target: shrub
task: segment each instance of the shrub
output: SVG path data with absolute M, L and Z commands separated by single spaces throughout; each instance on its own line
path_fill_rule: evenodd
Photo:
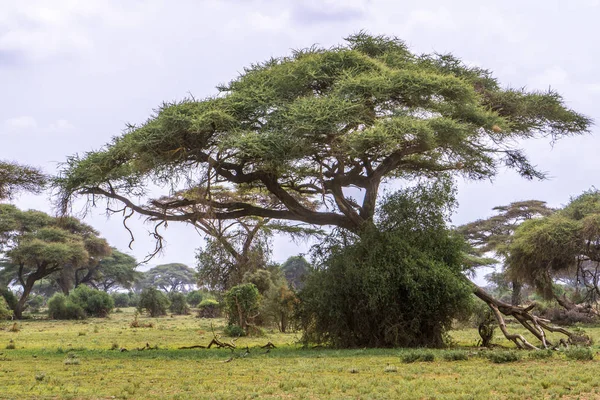
M 553 357 L 554 351 L 549 349 L 544 350 L 536 351 L 531 351 L 528 355 L 530 359 L 535 359 L 537 360 L 551 358 Z
M 14 293 L 12 291 L 5 287 L 0 287 L 0 297 L 3 297 L 7 304 L 10 310 L 14 310 L 17 304 L 18 300 Z
M 203 300 L 203 296 L 202 292 L 198 290 L 193 290 L 195 291 L 190 291 L 186 296 L 186 300 L 189 305 L 193 307 L 197 307 L 202 301 Z
M 85 312 L 81 306 L 73 302 L 72 300 L 61 293 L 56 293 L 49 299 L 48 304 L 48 314 L 51 319 L 83 319 L 86 317 Z
M 411 363 L 416 361 L 431 362 L 435 360 L 435 355 L 433 352 L 426 350 L 413 350 L 411 351 L 407 351 L 401 354 L 401 358 L 402 362 L 407 363 Z
M 586 361 L 593 360 L 593 354 L 592 350 L 588 347 L 570 347 L 564 351 L 565 356 L 569 359 L 574 360 Z
M 521 354 L 515 351 L 492 351 L 487 354 L 487 358 L 494 363 L 507 363 L 519 361 L 521 358 Z
M 256 286 L 250 282 L 232 287 L 225 295 L 225 305 L 230 325 L 239 325 L 247 334 L 254 315 L 258 309 L 260 298 L 259 292 Z
M 227 325 L 224 330 L 224 332 L 227 336 L 234 337 L 239 337 L 246 336 L 246 332 L 244 329 L 237 325 Z
M 387 197 L 379 209 L 375 226 L 366 226 L 359 237 L 340 230 L 324 241 L 314 252 L 321 264 L 307 276 L 304 289 L 299 293 L 299 313 L 304 331 L 303 341 L 330 344 L 336 347 L 443 347 L 446 333 L 452 323 L 472 303 L 472 288 L 462 274 L 464 270 L 463 256 L 464 240 L 447 228 L 447 215 L 454 201 L 451 183 L 443 180 L 430 184 L 423 183 Z
M 26 303 L 28 306 L 31 312 L 38 313 L 45 302 L 45 298 L 43 296 L 39 295 L 34 295 L 36 296 L 31 296 Z
M 126 293 L 125 293 L 116 292 L 111 294 L 115 307 L 127 307 L 129 306 L 130 296 Z
M 189 314 L 189 308 L 186 300 L 186 296 L 182 293 L 174 292 L 169 294 L 169 299 L 171 303 L 169 309 L 173 314 L 180 315 L 185 315 Z
M 197 317 L 201 318 L 218 318 L 221 314 L 221 305 L 216 300 L 212 299 L 203 299 L 198 306 L 199 309 Z
M 442 357 L 447 361 L 464 361 L 468 360 L 468 353 L 464 351 L 456 350 L 450 350 L 452 351 L 447 351 L 442 354 Z
M 80 306 L 85 312 L 87 316 L 94 317 L 107 317 L 114 307 L 114 303 L 112 297 L 106 292 L 94 289 L 84 285 L 79 285 L 69 296 L 72 301 Z
M 9 318 L 13 315 L 12 311 L 9 307 L 4 297 L 0 296 L 0 320 L 11 319 Z
M 170 304 L 168 297 L 160 291 L 154 288 L 146 288 L 141 292 L 138 308 L 139 312 L 145 311 L 152 317 L 156 317 L 168 314 L 167 313 L 167 310 Z
M 128 292 L 129 300 L 129 307 L 136 307 L 136 309 L 139 305 L 140 299 L 140 295 L 136 293 L 132 292 Z

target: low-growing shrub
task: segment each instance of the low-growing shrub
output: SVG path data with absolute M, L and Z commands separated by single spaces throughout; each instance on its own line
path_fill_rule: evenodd
M 521 358 L 521 354 L 515 351 L 492 351 L 487 354 L 487 358 L 494 363 L 507 363 L 519 361 Z
M 43 296 L 39 295 L 34 295 L 36 296 L 31 296 L 26 303 L 28 307 L 29 310 L 34 313 L 39 313 L 41 308 L 44 304 L 45 303 L 45 299 Z
M 9 289 L 5 287 L 0 287 L 0 297 L 4 298 L 8 307 L 10 310 L 14 310 L 17 304 L 18 300 L 14 293 Z
M 536 360 L 552 358 L 555 351 L 548 349 L 547 350 L 533 351 L 529 353 L 528 357 L 531 359 L 536 359 Z
M 593 360 L 594 356 L 592 350 L 588 347 L 570 347 L 564 351 L 566 358 L 572 360 L 586 361 Z
M 200 318 L 216 318 L 220 317 L 221 313 L 221 306 L 217 300 L 211 299 L 205 299 L 200 302 L 198 306 L 199 310 L 197 316 Z
M 452 351 L 447 351 L 442 353 L 442 356 L 444 360 L 449 361 L 463 361 L 468 360 L 468 354 L 466 351 L 454 350 L 450 350 Z
M 87 316 L 94 317 L 107 317 L 114 307 L 114 302 L 111 296 L 106 292 L 94 289 L 84 285 L 79 285 L 69 296 L 69 298 L 83 309 Z
M 168 314 L 167 313 L 167 310 L 170 304 L 168 297 L 162 292 L 154 288 L 146 288 L 141 293 L 138 307 L 137 307 L 140 312 L 145 311 L 152 317 L 156 317 Z
M 435 360 L 435 355 L 432 351 L 426 350 L 410 350 L 412 351 L 407 351 L 401 355 L 401 359 L 403 363 L 410 363 L 418 361 L 431 362 Z
M 180 315 L 185 315 L 189 314 L 189 307 L 186 300 L 186 296 L 183 293 L 175 292 L 169 294 L 170 305 L 169 309 L 173 314 Z
M 49 318 L 54 319 L 83 319 L 86 317 L 85 312 L 81 306 L 75 303 L 70 299 L 66 296 L 61 293 L 57 293 L 52 296 L 48 302 L 48 314 Z
M 227 336 L 234 337 L 241 337 L 246 336 L 246 331 L 238 325 L 230 324 L 225 327 L 224 332 Z

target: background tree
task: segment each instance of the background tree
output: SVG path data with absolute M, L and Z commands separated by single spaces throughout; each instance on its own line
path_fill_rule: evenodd
M 253 326 L 253 320 L 258 314 L 258 310 L 260 302 L 260 295 L 256 286 L 251 283 L 247 283 L 235 286 L 225 293 L 224 300 L 229 323 L 230 326 L 239 326 L 245 333 L 247 335 L 251 326 Z
M 491 253 L 503 264 L 503 271 L 506 267 L 505 262 L 509 254 L 510 244 L 513 238 L 513 234 L 516 228 L 522 223 L 533 218 L 538 218 L 552 214 L 554 210 L 546 206 L 545 202 L 537 200 L 529 200 L 525 201 L 513 202 L 506 206 L 498 206 L 493 208 L 496 214 L 486 219 L 481 219 L 464 225 L 459 227 L 459 231 L 463 234 L 468 242 L 472 245 L 476 255 L 481 256 Z M 521 295 L 522 284 L 514 275 L 512 279 L 508 279 L 512 292 L 511 304 L 516 305 L 521 304 L 522 300 Z M 496 279 L 507 276 L 501 272 L 501 275 L 494 275 Z
M 33 167 L 22 165 L 12 162 L 0 161 L 0 200 L 9 199 L 17 193 L 21 191 L 26 191 L 35 193 L 39 193 L 45 186 L 48 179 L 39 169 Z
M 9 284 L 19 284 L 22 289 L 21 295 L 14 309 L 15 317 L 21 318 L 26 302 L 36 282 L 64 269 L 72 270 L 89 263 L 95 258 L 105 255 L 110 249 L 105 240 L 96 236 L 96 232 L 88 226 L 72 218 L 55 218 L 38 211 L 22 211 L 12 205 L 0 204 L 0 253 L 4 253 L 3 274 L 11 276 Z
M 138 286 L 144 288 L 157 288 L 167 293 L 180 291 L 187 292 L 191 286 L 196 283 L 195 271 L 183 263 L 170 263 L 168 264 L 161 264 L 145 272 L 144 272 L 142 280 L 138 283 Z
M 120 251 L 113 247 L 110 255 L 105 257 L 99 262 L 95 268 L 88 269 L 86 273 L 82 278 L 78 279 L 79 283 L 86 283 L 97 289 L 107 292 L 116 288 L 131 289 L 134 283 L 142 277 L 142 274 L 136 270 L 138 263 L 134 257 Z
M 150 287 L 143 290 L 140 296 L 140 300 L 137 308 L 140 312 L 145 311 L 152 317 L 156 317 L 168 314 L 167 313 L 167 310 L 170 304 L 168 297 L 162 292 L 154 288 Z
M 517 230 L 509 249 L 508 268 L 510 274 L 533 285 L 547 298 L 555 299 L 562 306 L 569 310 L 598 313 L 591 306 L 597 302 L 600 292 L 598 287 L 600 259 L 600 191 L 592 190 L 572 199 L 567 206 L 553 214 L 543 218 L 524 222 Z M 584 305 L 577 305 L 564 294 L 560 295 L 555 286 L 555 281 L 570 276 L 578 291 L 582 288 L 581 299 Z
M 280 266 L 286 279 L 290 287 L 296 290 L 301 290 L 304 286 L 303 278 L 310 272 L 311 264 L 302 256 L 291 256 Z
M 246 217 L 258 217 L 337 227 L 360 235 L 371 230 L 381 183 L 393 179 L 411 180 L 449 172 L 473 179 L 487 179 L 496 175 L 500 168 L 507 166 L 526 178 L 544 178 L 519 147 L 519 139 L 547 138 L 554 140 L 588 131 L 591 120 L 566 107 L 560 95 L 552 91 L 544 93 L 502 88 L 489 71 L 466 65 L 451 55 L 417 55 L 410 52 L 401 40 L 359 33 L 346 39 L 346 45 L 327 49 L 314 47 L 249 67 L 238 78 L 220 87 L 219 95 L 198 101 L 194 99 L 163 105 L 146 123 L 134 126 L 101 150 L 69 158 L 56 183 L 60 189 L 60 208 L 66 214 L 73 197 L 87 196 L 90 207 L 98 196 L 121 203 L 126 214 L 137 212 L 162 225 L 165 221 L 230 220 Z M 528 310 L 498 303 L 474 286 L 474 293 L 502 313 L 529 318 Z M 147 192 L 148 184 L 162 182 L 169 192 L 144 204 L 135 201 L 136 196 Z M 235 196 L 220 196 L 224 187 L 234 192 Z M 240 197 L 248 189 L 253 196 Z

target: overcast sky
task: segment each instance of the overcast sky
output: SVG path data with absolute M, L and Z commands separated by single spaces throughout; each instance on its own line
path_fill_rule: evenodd
M 0 0 L 0 158 L 39 166 L 51 174 L 68 156 L 99 148 L 121 132 L 127 122 L 143 122 L 160 103 L 192 95 L 199 98 L 215 94 L 215 86 L 236 77 L 249 63 L 289 54 L 291 50 L 317 44 L 327 47 L 341 43 L 345 36 L 363 29 L 375 34 L 395 35 L 405 40 L 415 53 L 450 52 L 471 64 L 491 69 L 504 86 L 546 90 L 550 87 L 562 93 L 568 105 L 600 122 L 600 81 L 600 0 L 550 1 L 406 1 L 390 0 L 352 1 L 245 1 L 78 0 Z M 459 209 L 452 222 L 457 225 L 490 215 L 491 207 L 531 198 L 547 201 L 552 206 L 564 205 L 571 197 L 597 184 L 597 173 L 600 168 L 598 127 L 592 127 L 593 134 L 559 141 L 552 147 L 547 141 L 526 144 L 533 162 L 552 176 L 544 182 L 528 182 L 509 172 L 503 172 L 492 182 L 459 182 Z M 183 262 L 193 266 L 195 249 L 203 242 L 199 234 L 181 224 L 171 223 L 166 233 L 167 245 L 165 253 L 151 263 Z M 107 220 L 100 209 L 85 219 L 121 250 L 127 250 L 128 235 L 117 216 Z M 141 259 L 154 247 L 142 223 L 135 225 L 136 241 L 130 253 Z M 282 238 L 275 241 L 274 259 L 280 261 L 307 249 Z M 20 207 L 52 211 L 48 197 L 24 195 L 13 201 Z

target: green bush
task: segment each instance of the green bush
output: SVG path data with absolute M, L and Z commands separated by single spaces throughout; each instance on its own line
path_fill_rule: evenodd
M 0 296 L 3 297 L 7 304 L 10 310 L 14 310 L 17 304 L 18 300 L 17 298 L 11 290 L 5 287 L 0 287 Z
M 169 309 L 173 314 L 180 315 L 185 315 L 189 314 L 189 307 L 186 300 L 186 296 L 182 293 L 174 292 L 169 294 L 170 305 Z
M 86 316 L 85 312 L 81 306 L 75 303 L 69 298 L 61 293 L 55 293 L 49 300 L 47 304 L 48 306 L 48 312 L 49 318 L 54 319 L 84 319 Z
M 246 336 L 246 332 L 244 329 L 237 325 L 227 325 L 224 330 L 225 335 L 232 337 L 239 337 Z
M 464 240 L 448 229 L 446 213 L 452 188 L 442 184 L 428 186 L 423 184 L 386 198 L 374 226 L 366 227 L 359 237 L 340 231 L 326 240 L 315 252 L 322 264 L 306 277 L 305 287 L 299 294 L 299 314 L 304 331 L 303 342 L 324 343 L 339 347 L 443 347 L 445 335 L 452 323 L 472 303 L 472 287 L 462 274 L 464 270 L 463 257 Z
M 69 297 L 74 303 L 79 305 L 85 312 L 88 317 L 107 317 L 114 307 L 114 302 L 111 296 L 106 292 L 94 289 L 84 285 L 80 285 L 76 289 L 72 291 Z
M 443 352 L 442 356 L 444 360 L 449 361 L 463 361 L 468 360 L 468 354 L 466 351 L 454 350 L 449 350 L 451 351 L 447 351 Z
M 195 291 L 190 291 L 186 296 L 186 300 L 189 305 L 193 307 L 197 307 L 202 301 L 203 300 L 203 296 L 202 292 L 198 290 L 193 290 Z
M 402 362 L 406 363 L 410 363 L 418 361 L 429 362 L 433 362 L 435 359 L 435 355 L 432 351 L 424 350 L 410 350 L 412 351 L 407 351 L 401 354 L 401 358 Z
M 152 317 L 156 317 L 168 314 L 167 313 L 167 310 L 170 304 L 168 297 L 162 292 L 154 288 L 146 288 L 141 293 L 138 307 L 137 307 L 140 312 L 145 311 Z
M 258 309 L 260 300 L 260 295 L 256 286 L 250 282 L 232 287 L 229 291 L 225 293 L 225 305 L 229 323 L 231 325 L 239 325 L 247 334 L 254 315 Z
M 218 318 L 221 314 L 221 304 L 217 301 L 213 299 L 203 299 L 198 306 L 198 318 Z
M 0 296 L 0 320 L 10 319 L 13 313 L 11 309 L 9 307 L 4 297 Z
M 128 307 L 129 305 L 130 300 L 130 296 L 126 293 L 119 292 L 115 292 L 111 294 L 115 307 L 123 308 L 124 307 Z
M 507 363 L 519 361 L 521 358 L 521 354 L 515 351 L 492 351 L 487 354 L 487 358 L 494 363 Z
M 129 300 L 128 306 L 131 307 L 136 307 L 136 309 L 139 305 L 140 299 L 140 295 L 134 292 L 128 292 Z
M 534 351 L 530 352 L 528 356 L 529 356 L 530 359 L 535 359 L 537 360 L 551 358 L 553 357 L 554 351 L 552 350 L 548 349 L 546 350 Z
M 563 352 L 568 359 L 573 360 L 586 361 L 593 360 L 594 356 L 592 350 L 588 347 L 570 347 Z
M 45 298 L 43 296 L 39 295 L 34 295 L 36 296 L 31 296 L 27 301 L 26 303 L 28 307 L 31 312 L 38 313 L 45 302 Z

